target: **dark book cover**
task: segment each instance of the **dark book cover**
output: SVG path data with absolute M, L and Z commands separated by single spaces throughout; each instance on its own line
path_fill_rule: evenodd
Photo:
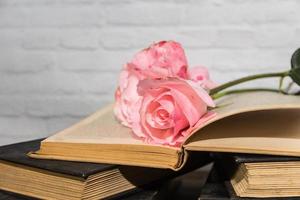
M 91 175 L 97 173 L 107 170 L 112 169 L 117 167 L 116 165 L 102 164 L 89 163 L 77 162 L 64 161 L 48 160 L 34 159 L 27 156 L 27 152 L 38 150 L 42 139 L 38 139 L 40 140 L 36 140 L 8 145 L 0 147 L 0 160 L 2 160 L 14 163 L 31 167 L 45 170 L 62 174 L 74 176 L 79 177 L 86 178 Z
M 233 160 L 234 162 L 238 164 L 241 163 L 249 163 L 268 162 L 281 162 L 296 161 L 300 161 L 300 157 L 284 156 L 265 155 L 257 154 L 251 154 L 227 153 L 218 153 L 214 154 L 215 159 L 216 158 L 221 157 Z
M 296 161 L 300 161 L 300 157 L 284 156 L 265 155 L 257 154 L 251 154 L 231 153 L 211 153 L 211 157 L 215 162 L 215 167 L 222 176 L 223 180 L 228 180 L 232 177 L 236 170 L 239 164 L 244 163 L 250 163 L 269 162 L 281 162 Z

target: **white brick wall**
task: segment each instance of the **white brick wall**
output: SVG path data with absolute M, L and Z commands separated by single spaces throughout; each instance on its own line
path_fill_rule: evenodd
M 219 83 L 251 73 L 285 70 L 289 65 L 290 54 L 300 45 L 300 1 L 294 0 L 169 0 L 162 1 L 154 0 L 51 0 L 0 0 L 0 145 L 35 138 L 43 137 L 68 126 L 96 110 L 113 99 L 113 94 L 117 81 L 118 73 L 124 63 L 131 58 L 134 53 L 147 46 L 154 41 L 171 39 L 181 42 L 185 48 L 191 66 L 201 64 L 209 67 L 213 77 Z M 262 84 L 273 86 L 275 81 L 254 82 L 253 85 Z

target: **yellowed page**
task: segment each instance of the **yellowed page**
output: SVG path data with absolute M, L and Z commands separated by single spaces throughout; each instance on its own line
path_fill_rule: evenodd
M 49 142 L 56 141 L 65 142 L 63 141 L 69 142 L 92 143 L 117 144 L 143 144 L 141 140 L 134 139 L 130 129 L 122 125 L 114 118 L 113 111 L 113 104 L 110 104 L 83 120 L 76 124 L 55 134 L 55 135 L 51 136 L 43 141 Z
M 79 143 L 104 144 L 111 144 L 130 145 L 134 145 L 155 146 L 153 145 L 147 144 L 133 135 L 131 129 L 124 126 L 115 119 L 113 111 L 113 103 L 101 109 L 97 112 L 69 128 L 62 130 L 64 131 L 59 132 L 54 135 L 47 138 L 42 142 L 56 142 Z M 176 148 L 164 146 L 167 148 L 174 149 L 180 149 Z
M 252 92 L 236 95 L 232 95 L 222 99 L 217 103 L 220 108 L 216 109 L 217 116 L 206 124 L 204 128 L 195 130 L 196 133 L 187 140 L 185 145 L 186 149 L 191 150 L 236 152 L 247 153 L 260 153 L 282 155 L 295 155 L 300 156 L 300 96 L 290 96 L 277 93 L 267 92 Z
M 252 111 L 265 110 L 282 109 L 289 108 L 293 109 L 300 108 L 300 96 L 286 95 L 278 93 L 272 92 L 248 92 L 244 93 L 236 94 L 226 96 L 221 98 L 216 101 L 217 108 L 212 110 L 218 114 L 213 118 L 201 126 L 196 127 L 192 132 L 191 136 L 199 130 L 208 125 L 214 122 L 227 117 L 237 114 Z

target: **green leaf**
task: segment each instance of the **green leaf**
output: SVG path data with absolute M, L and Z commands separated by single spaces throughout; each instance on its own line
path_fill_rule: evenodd
M 291 68 L 292 68 L 289 73 L 289 74 L 293 81 L 299 85 L 300 87 L 300 48 L 296 50 L 293 54 L 291 60 Z
M 292 68 L 300 68 L 300 48 L 296 50 L 293 54 L 291 60 L 291 64 Z
M 299 85 L 300 87 L 300 68 L 292 68 L 292 69 L 289 74 L 293 81 Z

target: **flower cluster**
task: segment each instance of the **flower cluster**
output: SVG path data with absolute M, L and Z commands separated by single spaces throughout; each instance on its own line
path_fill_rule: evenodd
M 176 146 L 182 143 L 187 136 L 191 133 L 190 129 L 200 125 L 215 115 L 207 110 L 210 107 L 214 107 L 214 103 L 208 91 L 216 86 L 214 82 L 210 80 L 209 73 L 205 67 L 200 66 L 189 69 L 186 57 L 183 48 L 179 43 L 172 41 L 162 41 L 152 45 L 148 48 L 141 51 L 135 55 L 131 62 L 128 62 L 122 69 L 119 80 L 119 85 L 115 93 L 116 100 L 114 109 L 115 115 L 122 124 L 132 129 L 134 135 L 149 143 L 170 145 Z

